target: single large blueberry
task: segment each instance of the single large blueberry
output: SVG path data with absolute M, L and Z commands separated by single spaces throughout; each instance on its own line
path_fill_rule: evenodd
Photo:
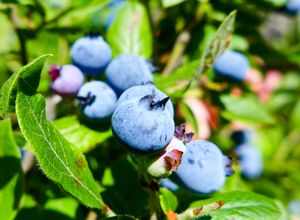
M 106 78 L 109 85 L 119 94 L 120 94 L 127 89 L 133 86 L 144 84 L 148 82 L 153 80 L 152 74 L 144 58 L 135 55 L 127 54 L 123 54 L 112 60 L 112 61 L 108 66 L 106 70 Z
M 102 36 L 90 35 L 79 39 L 75 42 L 71 48 L 71 57 L 74 64 L 81 69 L 82 72 L 88 75 L 93 75 L 100 74 L 107 66 L 111 59 L 112 53 L 110 46 L 105 42 Z
M 288 0 L 285 6 L 288 12 L 290 12 L 292 14 L 297 14 L 300 10 L 300 0 Z
M 85 116 L 89 119 L 96 120 L 102 120 L 110 117 L 115 109 L 117 101 L 117 97 L 115 93 L 106 83 L 99 81 L 90 81 L 92 82 L 85 83 L 80 89 L 77 95 L 78 105 L 84 116 Z
M 239 81 L 243 81 L 249 68 L 249 64 L 247 58 L 242 54 L 238 52 L 234 51 L 226 51 L 218 57 L 215 61 L 213 65 L 213 68 L 217 75 Z
M 120 97 L 119 97 L 117 105 L 118 105 L 127 100 L 135 98 L 141 98 L 147 95 L 147 94 L 151 94 L 158 99 L 153 101 L 158 101 L 167 97 L 167 95 L 154 86 L 156 85 L 149 83 L 148 83 L 144 85 L 134 86 L 124 91 Z M 174 110 L 173 105 L 170 98 L 166 104 L 166 107 L 172 117 L 174 117 Z
M 261 154 L 259 150 L 246 143 L 246 144 L 239 145 L 236 150 L 236 152 L 239 158 L 241 168 L 241 172 L 243 176 L 250 179 L 254 179 L 259 177 L 262 173 L 263 169 L 263 159 Z
M 49 74 L 50 74 L 52 80 L 51 87 L 55 92 L 61 95 L 76 95 L 79 89 L 82 85 L 84 82 L 84 77 L 80 69 L 73 65 L 69 64 L 62 66 L 51 65 L 50 68 Z
M 226 174 L 224 165 L 225 163 L 223 155 L 220 149 L 214 144 L 210 142 L 201 140 L 195 140 L 197 141 L 192 141 L 186 144 L 187 149 L 184 155 L 183 155 L 181 163 L 175 173 L 175 176 L 181 185 L 190 190 L 196 193 L 205 194 L 211 193 L 217 190 L 223 186 L 225 179 Z
M 165 105 L 168 100 L 168 97 L 159 101 L 153 101 L 157 99 L 151 94 L 140 98 L 130 99 L 118 105 L 112 117 L 112 129 L 115 136 L 128 147 L 129 150 L 141 153 L 159 152 L 163 150 L 171 141 L 174 133 L 175 127 L 173 119 L 165 108 Z

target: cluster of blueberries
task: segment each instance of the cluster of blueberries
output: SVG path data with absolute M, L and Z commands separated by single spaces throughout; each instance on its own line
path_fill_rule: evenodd
M 179 184 L 196 193 L 212 193 L 224 185 L 225 177 L 233 173 L 230 159 L 222 154 L 221 150 L 215 145 L 207 141 L 198 140 L 190 141 L 192 136 L 188 134 L 184 135 L 185 129 L 181 126 L 175 128 L 173 104 L 167 95 L 154 86 L 151 69 L 146 60 L 140 56 L 129 54 L 122 54 L 112 59 L 112 52 L 109 46 L 101 36 L 90 35 L 77 40 L 71 47 L 71 58 L 74 65 L 68 64 L 63 66 L 51 65 L 49 73 L 52 79 L 51 87 L 57 93 L 63 96 L 70 95 L 76 96 L 78 100 L 78 106 L 81 112 L 88 120 L 100 122 L 111 118 L 111 125 L 114 136 L 124 144 L 130 152 L 145 155 L 155 159 L 149 164 L 149 173 L 154 176 L 167 177 L 174 171 L 175 178 Z M 106 81 L 94 80 L 84 83 L 84 74 L 90 78 L 101 74 L 104 71 Z
M 263 159 L 261 153 L 255 146 L 254 140 L 255 136 L 254 132 L 250 130 L 242 130 L 238 131 L 235 131 L 232 135 L 232 137 L 236 145 L 236 149 L 235 151 L 238 158 L 240 164 L 241 174 L 244 176 L 249 179 L 255 179 L 261 176 L 263 169 Z

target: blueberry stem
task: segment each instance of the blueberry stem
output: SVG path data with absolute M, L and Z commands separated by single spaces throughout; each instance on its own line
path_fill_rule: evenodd
M 79 103 L 78 102 L 79 107 L 83 109 L 87 106 L 93 104 L 94 100 L 95 102 L 96 96 L 91 94 L 91 92 L 88 92 L 87 96 L 85 97 L 81 96 L 77 96 L 77 99 Z
M 135 157 L 134 158 L 136 163 L 138 164 L 134 167 L 136 167 L 141 181 L 143 184 L 145 190 L 148 195 L 148 201 L 151 212 L 151 219 L 157 220 L 158 219 L 163 219 L 163 214 L 161 206 L 160 207 L 159 190 L 158 181 L 150 175 L 147 171 L 147 166 L 145 162 L 147 160 L 142 156 L 137 156 Z
M 151 110 L 152 109 L 155 109 L 163 107 L 164 108 L 169 99 L 169 97 L 167 97 L 161 100 L 156 102 L 152 102 L 150 105 Z

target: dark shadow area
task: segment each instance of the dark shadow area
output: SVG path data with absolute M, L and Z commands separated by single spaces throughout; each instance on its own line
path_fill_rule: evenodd
M 129 213 L 135 216 L 140 216 L 144 213 L 147 213 L 147 196 L 146 192 L 142 188 L 136 170 L 132 166 L 125 156 L 124 158 L 120 160 L 116 163 L 111 166 L 112 175 L 114 180 L 114 186 L 108 186 L 106 191 L 102 195 L 104 200 L 110 207 L 113 210 L 117 213 Z
M 23 183 L 22 185 L 23 179 L 23 173 L 21 167 L 20 161 L 18 158 L 9 156 L 11 157 L 0 157 L 0 166 L 1 172 L 0 177 L 1 175 L 0 182 L 0 190 L 6 186 L 15 176 L 19 176 L 17 178 L 17 182 L 14 189 L 14 201 L 13 208 L 17 210 L 22 193 L 23 189 Z

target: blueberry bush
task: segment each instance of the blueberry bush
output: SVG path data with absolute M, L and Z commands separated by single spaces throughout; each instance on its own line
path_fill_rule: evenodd
M 43 219 L 56 220 L 82 219 L 86 220 L 107 219 L 154 219 L 183 220 L 187 219 L 238 220 L 266 219 L 275 220 L 300 219 L 300 69 L 299 0 L 125 0 L 1 0 L 0 5 L 0 179 L 0 220 Z

